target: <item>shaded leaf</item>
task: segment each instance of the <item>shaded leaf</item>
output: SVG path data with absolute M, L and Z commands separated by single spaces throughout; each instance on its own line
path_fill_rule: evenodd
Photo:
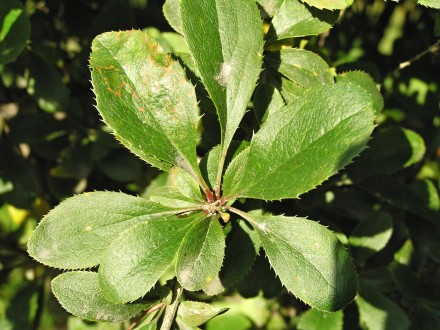
M 144 167 L 145 163 L 141 160 L 133 155 L 134 154 L 129 153 L 127 149 L 121 149 L 123 148 L 114 151 L 105 158 L 100 161 L 97 167 L 107 176 L 114 181 L 119 182 L 125 182 L 134 181 L 139 178 L 143 176 L 145 168 Z M 93 158 L 94 155 L 92 149 L 90 153 Z
M 221 155 L 221 146 L 217 145 L 210 150 L 202 159 L 200 163 L 200 167 L 203 175 L 205 179 L 211 187 L 214 187 L 220 159 Z M 231 142 L 230 147 L 226 156 L 225 165 L 229 164 L 231 160 L 250 144 L 246 141 L 235 141 L 235 140 Z
M 134 12 L 131 7 L 129 1 L 121 0 L 109 0 L 104 3 L 98 7 L 100 10 L 98 15 L 89 23 L 89 35 L 93 37 L 99 34 L 107 31 L 126 30 L 133 28 L 136 24 L 136 18 Z
M 318 185 L 344 167 L 358 154 L 363 150 L 374 127 L 374 117 L 371 98 L 365 90 L 357 86 L 343 83 L 318 85 L 307 91 L 295 102 L 274 113 L 254 136 L 249 147 L 239 154 L 230 164 L 225 174 L 223 186 L 224 197 L 245 197 L 271 200 L 285 198 L 294 198 Z
M 293 102 L 308 89 L 316 85 L 320 85 L 326 83 L 333 83 L 334 80 L 332 71 L 326 62 L 321 57 L 314 53 L 303 49 L 292 48 L 288 48 L 280 51 L 268 53 L 265 58 L 265 61 L 268 65 L 268 73 L 271 83 L 275 85 L 280 91 L 287 103 Z
M 369 142 L 369 146 L 361 156 L 348 170 L 351 178 L 355 180 L 361 180 L 368 176 L 377 174 L 390 175 L 402 169 L 410 166 L 420 161 L 424 156 L 426 148 L 423 138 L 417 133 L 411 130 L 399 127 L 393 127 L 380 130 L 375 134 L 373 139 Z
M 188 326 L 192 327 L 196 327 L 201 325 L 214 317 L 227 311 L 227 308 L 222 308 L 216 307 L 206 303 L 193 301 L 184 301 L 180 303 L 177 313 L 177 322 L 182 323 Z
M 416 274 L 409 266 L 401 264 L 395 261 L 393 261 L 388 265 L 388 269 L 393 280 L 395 285 L 401 294 L 406 298 L 410 300 L 416 300 L 419 296 L 421 291 L 420 288 L 419 281 Z
M 18 150 L 14 149 L 7 143 L 6 139 L 0 139 L 0 152 L 1 156 L 0 167 L 0 176 L 1 186 L 0 195 L 2 200 L 19 208 L 27 209 L 31 209 L 37 195 L 37 186 L 33 174 L 31 164 L 22 157 Z
M 393 222 L 391 217 L 388 213 L 380 212 L 365 219 L 354 228 L 349 239 L 349 244 L 356 248 L 355 255 L 356 262 L 362 262 L 372 255 L 383 249 L 389 241 L 393 232 Z
M 326 83 L 330 83 L 334 82 L 333 73 L 328 65 L 319 55 L 307 50 L 296 48 L 288 48 L 277 52 L 273 52 L 268 54 L 265 59 L 273 69 L 277 70 L 286 77 L 304 89 L 309 89 L 314 86 Z
M 99 287 L 98 280 L 98 274 L 93 272 L 77 271 L 62 274 L 56 277 L 52 282 L 52 291 L 62 306 L 69 312 L 84 319 L 92 321 L 116 322 L 122 322 L 129 319 L 144 310 L 148 309 L 149 305 L 137 303 L 135 304 L 114 304 L 107 301 L 104 297 Z
M 416 194 L 423 200 L 423 204 L 427 206 L 430 211 L 436 212 L 440 211 L 440 198 L 439 193 L 433 182 L 430 180 L 426 179 L 424 180 L 417 180 L 412 183 L 411 187 Z
M 0 31 L 0 65 L 2 65 L 15 60 L 24 48 L 29 37 L 30 33 L 30 25 L 29 20 L 20 1 L 14 0 L 9 0 L 0 2 L 0 20 L 1 24 Z
M 271 114 L 280 109 L 284 106 L 284 101 L 281 95 L 274 85 L 270 84 L 262 84 L 257 87 L 254 94 L 254 99 L 253 99 L 255 115 L 259 123 L 263 123 Z
M 69 91 L 61 76 L 55 67 L 49 64 L 46 59 L 35 53 L 31 52 L 25 58 L 28 62 L 29 77 L 28 80 L 27 91 L 35 100 L 40 108 L 48 112 L 53 112 L 65 110 L 69 102 Z
M 358 307 L 361 327 L 362 326 L 368 329 L 378 329 L 389 330 L 400 329 L 404 330 L 409 328 L 409 319 L 403 310 L 395 303 L 386 297 L 374 287 L 364 283 L 361 287 L 359 295 L 355 300 Z
M 437 309 L 435 309 L 430 306 L 426 304 L 420 303 L 417 308 L 417 310 L 413 319 L 411 325 L 409 329 L 412 330 L 429 330 L 436 329 L 440 328 L 440 311 Z
M 185 195 L 176 187 L 164 186 L 166 187 L 160 187 L 156 189 L 152 192 L 150 196 L 150 200 L 154 202 L 162 205 L 166 207 L 178 209 L 183 208 L 188 208 L 200 206 L 201 202 L 193 199 Z
M 245 112 L 247 104 L 251 96 L 261 69 L 263 45 L 262 23 L 255 1 L 249 0 L 240 1 L 236 0 L 202 0 L 181 0 L 181 11 L 183 30 L 191 54 L 197 67 L 197 71 L 216 107 L 222 131 L 223 157 Z
M 421 216 L 427 219 L 437 222 L 438 215 L 434 211 L 429 209 L 429 205 L 426 201 L 425 198 L 429 196 L 429 192 L 420 195 L 417 190 L 410 185 L 400 182 L 397 178 L 383 175 L 370 177 L 366 180 L 363 180 L 360 184 L 361 187 L 381 200 L 392 205 L 401 210 L 408 211 Z
M 118 237 L 125 230 L 148 220 L 168 216 L 175 212 L 158 204 L 150 202 L 141 198 L 115 192 L 92 192 L 79 195 L 66 199 L 46 215 L 35 230 L 28 243 L 28 253 L 41 263 L 54 267 L 66 269 L 73 269 L 93 267 L 97 265 L 102 255 L 112 241 Z
M 112 128 L 117 138 L 129 149 L 141 158 L 160 169 L 167 170 L 174 166 L 178 166 L 189 172 L 196 178 L 200 178 L 196 156 L 198 109 L 194 88 L 186 79 L 184 69 L 160 48 L 157 43 L 141 31 L 127 31 L 125 32 L 109 32 L 96 37 L 93 42 L 90 63 L 92 71 L 92 81 L 97 100 L 97 106 L 106 124 Z
M 196 291 L 201 289 L 212 281 L 218 274 L 223 262 L 225 242 L 223 230 L 218 220 L 214 217 L 209 217 L 194 225 L 185 237 L 179 249 L 177 257 L 176 268 L 177 278 L 182 287 L 191 291 Z
M 278 277 L 266 256 L 263 248 L 260 252 L 248 273 L 236 284 L 238 291 L 242 297 L 250 298 L 259 296 L 260 299 L 268 299 L 278 297 L 283 291 L 283 285 Z
M 227 238 L 227 245 L 225 254 L 226 256 L 223 267 L 220 273 L 220 279 L 223 285 L 227 288 L 239 281 L 249 270 L 253 263 L 260 249 L 260 240 L 256 232 L 250 228 L 248 226 L 242 219 L 238 224 L 234 231 L 229 234 Z
M 202 289 L 209 295 L 216 295 L 240 281 L 250 270 L 260 250 L 260 240 L 255 230 L 251 229 L 246 222 L 240 220 L 238 221 L 232 221 L 232 229 L 228 234 L 226 240 L 225 258 L 218 277 Z M 254 281 L 253 285 L 258 285 Z
M 303 314 L 302 314 L 298 323 L 298 330 L 316 330 L 320 329 L 333 330 L 343 330 L 343 312 L 341 311 L 330 313 L 323 312 L 315 309 L 309 309 Z
M 123 232 L 109 247 L 102 258 L 98 273 L 100 286 L 106 299 L 115 303 L 124 303 L 135 300 L 143 296 L 151 289 L 174 259 L 181 243 L 191 225 L 205 216 L 204 214 L 195 214 L 185 218 L 173 217 L 168 217 L 149 222 L 142 223 Z
M 257 2 L 260 6 L 261 7 L 260 12 L 262 13 L 262 17 L 265 18 L 273 17 L 277 8 L 278 8 L 283 0 L 257 0 Z
M 243 218 L 249 221 L 257 232 L 271 265 L 285 287 L 301 300 L 315 308 L 325 311 L 335 311 L 341 309 L 353 300 L 357 290 L 357 276 L 350 256 L 335 235 L 325 227 L 313 221 L 296 217 L 274 216 L 259 216 L 247 214 Z
M 330 29 L 337 19 L 339 14 L 337 11 L 333 12 L 328 10 L 320 10 L 309 7 L 298 0 L 284 0 L 280 6 L 276 11 L 272 20 L 270 29 L 267 38 L 270 43 L 277 40 L 295 37 L 300 37 L 320 34 Z

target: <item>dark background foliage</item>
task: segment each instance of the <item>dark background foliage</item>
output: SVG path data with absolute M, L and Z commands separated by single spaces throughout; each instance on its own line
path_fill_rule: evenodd
M 319 36 L 286 41 L 295 47 L 301 46 L 318 53 L 340 72 L 359 69 L 370 73 L 380 87 L 386 104 L 369 149 L 345 170 L 298 200 L 267 203 L 248 201 L 243 207 L 250 210 L 260 208 L 279 214 L 307 216 L 329 226 L 351 250 L 360 278 L 360 296 L 340 314 L 332 324 L 343 320 L 345 329 L 367 328 L 372 329 L 440 329 L 440 202 L 438 194 L 440 182 L 440 50 L 440 15 L 437 11 L 419 6 L 413 1 L 356 0 L 329 32 Z M 56 302 L 50 291 L 50 279 L 60 272 L 42 266 L 30 259 L 26 252 L 26 242 L 41 217 L 65 198 L 84 191 L 111 190 L 146 196 L 152 189 L 165 183 L 167 177 L 145 164 L 117 143 L 99 118 L 91 88 L 88 61 L 91 41 L 98 34 L 109 30 L 146 29 L 160 40 L 162 32 L 172 31 L 162 14 L 162 1 L 132 0 L 50 0 L 46 1 L 28 0 L 22 2 L 30 22 L 30 36 L 24 49 L 15 61 L 0 66 L 0 329 L 121 329 L 126 325 L 103 325 L 87 323 L 67 314 Z M 260 255 L 246 278 L 229 293 L 209 299 L 234 308 L 208 324 L 209 329 L 225 329 L 232 323 L 234 329 L 262 328 L 279 329 L 288 328 L 314 329 L 322 318 L 283 290 L 264 257 Z M 197 149 L 201 156 L 218 142 L 218 125 L 208 114 L 203 120 L 203 141 Z M 247 115 L 238 134 L 245 138 L 255 127 L 254 117 Z

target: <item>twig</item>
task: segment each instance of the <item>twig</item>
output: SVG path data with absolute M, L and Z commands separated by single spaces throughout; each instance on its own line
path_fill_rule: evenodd
M 432 54 L 438 52 L 440 49 L 440 40 L 437 41 L 437 42 L 432 45 L 422 52 L 416 55 L 410 59 L 406 61 L 400 63 L 398 67 L 391 73 L 391 75 L 395 75 L 401 70 L 413 64 L 413 63 L 421 58 L 426 55 L 432 53 Z
M 156 311 L 166 305 L 162 302 L 153 306 L 147 310 L 142 312 L 131 324 L 127 330 L 133 330 L 138 324 L 143 317 Z
M 183 290 L 182 286 L 179 284 L 177 280 L 176 281 L 176 282 L 173 295 L 173 299 L 172 303 L 168 306 L 166 308 L 164 317 L 160 330 L 170 330 L 176 314 L 180 301 L 181 295 L 182 297 Z

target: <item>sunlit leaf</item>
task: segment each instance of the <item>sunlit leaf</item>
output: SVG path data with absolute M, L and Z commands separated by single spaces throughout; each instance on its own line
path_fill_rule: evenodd
M 35 230 L 28 244 L 28 253 L 41 263 L 54 267 L 66 269 L 75 269 L 92 267 L 98 264 L 102 255 L 112 241 L 118 237 L 123 231 L 148 220 L 169 216 L 174 213 L 168 208 L 141 198 L 115 192 L 93 192 L 77 195 L 65 200 L 46 215 Z
M 335 311 L 341 309 L 353 300 L 357 290 L 357 276 L 350 256 L 341 243 L 333 233 L 323 226 L 313 221 L 296 217 L 274 216 L 259 216 L 247 214 L 244 218 L 249 221 L 257 232 L 271 265 L 285 287 L 296 296 L 313 307 L 325 311 Z
M 143 310 L 148 309 L 149 305 L 144 303 L 130 304 L 115 304 L 111 303 L 105 299 L 99 287 L 98 280 L 98 274 L 93 272 L 77 271 L 62 274 L 56 277 L 52 282 L 52 289 L 57 299 L 64 308 L 71 313 L 84 319 L 93 321 L 118 322 L 122 322 L 131 318 Z

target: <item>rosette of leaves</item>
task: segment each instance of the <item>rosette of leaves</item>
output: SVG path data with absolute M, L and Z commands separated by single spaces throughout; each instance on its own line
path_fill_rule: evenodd
M 141 311 L 150 316 L 146 322 L 154 328 L 160 322 L 167 329 L 177 314 L 179 323 L 194 327 L 223 311 L 202 303 L 177 311 L 183 290 L 213 292 L 213 287 L 224 288 L 236 282 L 247 272 L 261 247 L 284 286 L 297 297 L 314 308 L 324 311 L 340 310 L 354 299 L 358 286 L 356 272 L 350 255 L 334 233 L 319 223 L 309 219 L 243 211 L 233 203 L 238 199 L 277 200 L 295 198 L 317 186 L 343 168 L 364 149 L 375 126 L 375 118 L 382 108 L 381 98 L 370 77 L 361 72 L 336 79 L 326 62 L 314 53 L 301 49 L 288 48 L 277 52 L 266 53 L 260 12 L 253 0 L 183 0 L 174 4 L 177 11 L 172 14 L 188 47 L 187 69 L 143 31 L 108 32 L 100 35 L 93 40 L 90 64 L 98 111 L 117 139 L 139 158 L 171 175 L 172 184 L 153 191 L 149 200 L 116 192 L 91 192 L 69 198 L 53 209 L 40 223 L 29 242 L 28 254 L 45 265 L 70 271 L 53 280 L 53 292 L 67 311 L 86 319 L 118 322 L 133 317 Z M 200 79 L 216 110 L 221 130 L 221 143 L 210 151 L 198 163 L 196 147 L 199 142 L 199 124 L 202 113 L 195 87 L 188 78 L 189 68 Z M 249 141 L 234 141 L 234 136 L 248 108 L 251 97 L 262 124 Z M 171 299 L 164 298 L 162 281 L 165 271 L 174 281 Z M 264 65 L 270 77 L 256 86 Z M 96 267 L 98 272 L 82 270 Z

